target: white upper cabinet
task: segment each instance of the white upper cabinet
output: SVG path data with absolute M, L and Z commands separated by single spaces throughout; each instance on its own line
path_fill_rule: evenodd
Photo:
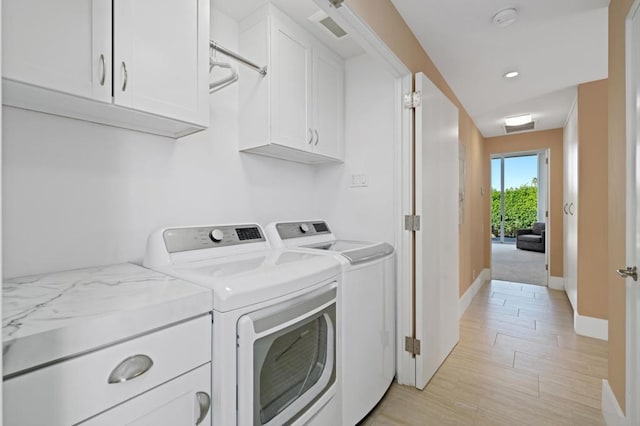
M 268 79 L 272 84 L 271 108 L 272 124 L 272 140 L 291 147 L 306 150 L 311 131 L 311 90 L 310 83 L 312 51 L 311 43 L 304 32 L 292 25 L 288 25 L 284 22 L 274 22 L 271 26 L 270 36 L 271 42 L 271 56 L 268 68 Z
M 267 75 L 263 77 L 253 71 L 241 70 L 240 87 L 240 150 L 305 163 L 314 164 L 343 161 L 344 64 L 343 60 L 332 52 L 272 5 L 267 5 L 241 22 L 240 53 L 267 65 Z
M 111 2 L 102 0 L 83 1 L 73 0 L 47 1 L 39 0 L 7 0 L 3 2 L 2 45 L 3 78 L 27 83 L 40 87 L 105 102 L 111 102 L 111 54 L 112 50 L 111 33 Z
M 343 159 L 343 143 L 344 127 L 343 123 L 344 109 L 344 63 L 328 50 L 318 46 L 314 49 L 313 64 L 313 97 L 314 101 L 313 118 L 315 138 L 313 151 L 331 158 Z
M 207 3 L 194 0 L 114 0 L 114 101 L 118 105 L 194 123 L 206 123 L 208 116 L 208 14 L 199 13 L 199 3 Z
M 139 0 L 62 0 L 53 2 L 46 0 L 6 0 L 3 4 L 2 33 L 4 104 L 29 109 L 173 137 L 179 137 L 205 128 L 208 124 L 208 56 L 209 0 L 166 0 L 159 2 Z

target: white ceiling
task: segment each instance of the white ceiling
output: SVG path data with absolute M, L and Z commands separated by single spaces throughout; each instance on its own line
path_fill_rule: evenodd
M 504 117 L 527 113 L 532 113 L 538 130 L 562 127 L 574 98 L 577 84 L 607 78 L 607 12 L 608 0 L 391 0 L 447 81 L 483 135 L 487 137 L 504 135 Z M 503 29 L 492 24 L 493 14 L 507 7 L 517 8 L 519 16 L 515 23 Z M 520 72 L 520 77 L 509 80 L 502 77 L 504 73 L 514 69 Z
M 211 0 L 211 6 L 237 21 L 240 21 L 259 8 L 267 3 L 271 3 L 312 34 L 340 56 L 346 59 L 362 54 L 364 50 L 348 36 L 342 38 L 338 40 L 323 27 L 315 23 L 311 22 L 308 18 L 321 9 L 312 0 Z

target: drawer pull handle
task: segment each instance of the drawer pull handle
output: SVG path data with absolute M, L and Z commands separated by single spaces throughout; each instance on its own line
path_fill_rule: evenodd
M 314 146 L 317 146 L 318 145 L 319 139 L 318 131 L 314 129 L 315 137 L 316 135 L 316 140 Z
M 108 381 L 109 384 L 126 382 L 140 376 L 149 370 L 153 365 L 152 359 L 146 355 L 139 354 L 127 358 L 118 364 L 109 376 Z
M 205 392 L 197 392 L 196 397 L 199 409 L 199 416 L 196 422 L 196 426 L 200 424 L 206 417 L 209 411 L 211 402 L 210 396 Z

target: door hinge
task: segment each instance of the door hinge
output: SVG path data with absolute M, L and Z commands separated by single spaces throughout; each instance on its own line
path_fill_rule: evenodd
M 329 1 L 335 8 L 339 8 L 341 7 L 344 0 L 329 0 Z
M 421 343 L 419 339 L 415 339 L 411 337 L 407 336 L 405 338 L 405 351 L 408 352 L 413 355 L 420 355 L 421 351 Z
M 404 108 L 407 109 L 412 109 L 420 106 L 421 104 L 421 92 L 417 91 L 417 92 L 408 93 L 404 94 L 403 99 Z
M 548 166 L 549 160 L 547 156 L 545 159 L 545 164 L 547 164 Z
M 404 229 L 410 231 L 419 231 L 420 229 L 420 216 L 418 215 L 405 215 L 404 220 Z
M 547 264 L 545 264 L 545 270 L 548 271 L 549 269 L 549 265 Z
M 547 211 L 549 210 L 545 211 L 545 217 L 548 218 L 549 216 L 549 212 Z

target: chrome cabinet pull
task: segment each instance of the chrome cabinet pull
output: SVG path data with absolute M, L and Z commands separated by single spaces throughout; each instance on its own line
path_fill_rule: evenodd
M 153 361 L 148 355 L 138 354 L 127 358 L 118 364 L 111 373 L 108 378 L 108 383 L 111 384 L 127 382 L 147 372 L 153 365 Z
M 200 424 L 206 417 L 208 413 L 210 408 L 211 402 L 210 396 L 205 392 L 197 392 L 196 397 L 200 412 L 198 418 L 196 422 L 196 426 Z
M 623 269 L 616 269 L 616 273 L 621 277 L 624 278 L 631 277 L 634 281 L 638 282 L 638 271 L 636 266 L 632 266 L 634 267 L 627 267 Z
M 568 207 L 568 203 L 565 203 L 563 207 L 564 214 L 567 215 L 568 215 L 567 208 Z
M 101 74 L 100 81 L 100 85 L 103 86 L 104 86 L 106 75 L 106 70 L 105 59 L 104 54 L 101 54 L 100 57 Z
M 572 210 L 574 206 L 574 203 L 570 203 L 568 210 L 569 210 L 569 214 L 573 216 L 574 214 L 574 212 Z
M 316 138 L 315 144 L 313 145 L 317 146 L 319 141 L 319 137 L 318 133 L 316 129 L 314 129 L 315 134 Z
M 128 74 L 125 62 L 123 60 L 122 65 L 123 70 L 124 74 L 124 78 L 123 81 L 122 90 L 123 92 L 126 91 L 127 84 L 128 78 Z
M 313 133 L 311 128 L 308 128 L 309 132 L 310 138 L 307 143 L 310 144 L 312 144 L 313 140 Z

